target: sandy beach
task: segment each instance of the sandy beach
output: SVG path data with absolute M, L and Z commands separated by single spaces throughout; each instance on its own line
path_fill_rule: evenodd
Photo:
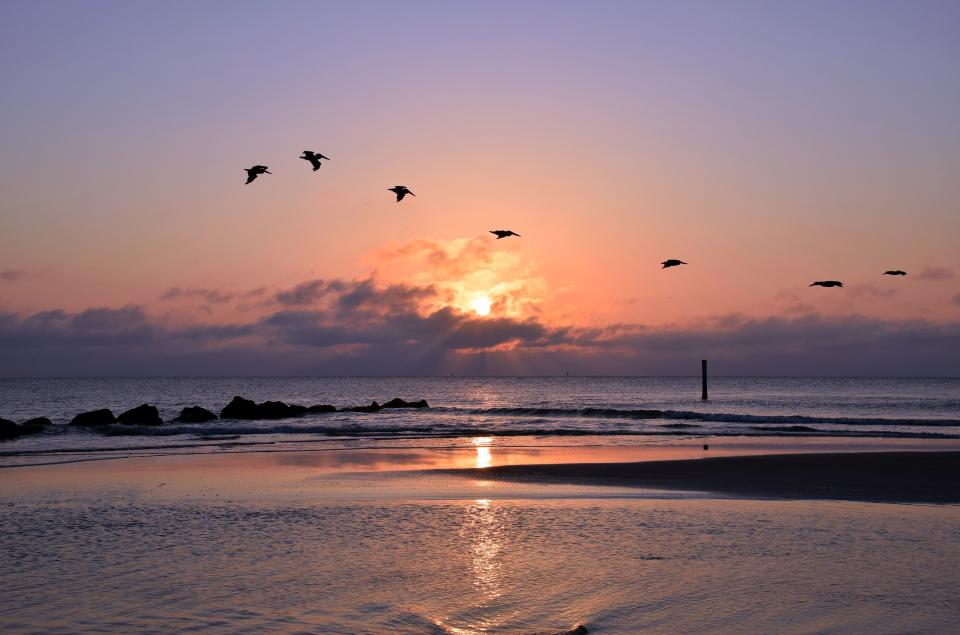
M 840 452 L 743 456 L 623 463 L 595 463 L 498 466 L 474 471 L 486 478 L 516 481 L 586 483 L 604 485 L 644 487 L 658 489 L 702 491 L 764 497 L 900 502 L 960 503 L 960 452 L 929 451 L 925 452 Z
M 6 600 L 0 601 L 0 628 L 10 633 L 114 631 L 160 633 L 183 628 L 206 632 L 375 633 L 478 635 L 482 633 L 563 633 L 583 624 L 591 633 L 659 632 L 664 624 L 685 632 L 948 632 L 960 623 L 951 591 L 960 581 L 946 563 L 960 561 L 957 534 L 957 500 L 958 451 L 932 451 L 938 443 L 920 440 L 760 440 L 743 438 L 705 451 L 692 440 L 642 446 L 510 445 L 510 440 L 482 439 L 461 447 L 409 447 L 279 451 L 229 451 L 128 456 L 42 456 L 68 462 L 0 469 L 0 530 L 21 537 L 0 555 L 0 567 L 12 573 Z

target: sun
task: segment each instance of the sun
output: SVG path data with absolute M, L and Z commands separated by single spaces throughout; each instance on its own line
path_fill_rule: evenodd
M 475 312 L 478 316 L 486 316 L 490 314 L 492 302 L 489 297 L 484 295 L 475 298 L 470 301 L 469 305 Z

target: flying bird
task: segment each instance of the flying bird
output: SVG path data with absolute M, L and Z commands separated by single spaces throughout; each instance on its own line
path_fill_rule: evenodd
M 506 237 L 513 236 L 522 237 L 516 233 L 511 230 L 491 230 L 489 233 L 496 235 L 498 240 Z
M 834 287 L 843 287 L 843 283 L 839 281 L 831 280 L 825 281 L 817 281 L 808 286 Z
M 309 150 L 305 150 L 299 158 L 303 159 L 310 162 L 313 167 L 313 171 L 317 171 L 321 166 L 321 159 L 330 160 L 329 158 L 323 155 Z
M 675 259 L 669 259 L 662 262 L 662 268 L 667 268 L 682 265 L 689 264 L 683 261 Z
M 885 271 L 883 275 L 900 276 L 904 276 L 908 274 L 904 271 L 900 270 L 887 270 L 889 271 Z
M 268 167 L 261 165 L 254 165 L 254 166 L 245 170 L 248 175 L 247 180 L 244 184 L 248 184 L 254 181 L 257 177 L 257 176 L 265 173 L 268 174 L 273 174 L 268 171 Z
M 417 196 L 405 186 L 399 185 L 388 189 L 396 194 L 396 201 L 399 202 L 408 194 L 412 196 Z

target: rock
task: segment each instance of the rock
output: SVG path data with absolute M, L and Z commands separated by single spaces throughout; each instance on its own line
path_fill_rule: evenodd
M 158 409 L 153 405 L 143 404 L 139 406 L 123 413 L 117 417 L 117 421 L 122 424 L 133 425 L 162 425 L 162 420 L 159 415 Z
M 0 439 L 12 439 L 21 435 L 21 428 L 13 421 L 1 418 L 0 419 Z
M 382 408 L 375 400 L 368 406 L 358 406 L 354 407 L 346 408 L 345 411 L 356 412 L 361 412 L 365 413 L 378 412 Z
M 272 420 L 289 418 L 301 416 L 307 412 L 307 408 L 300 405 L 291 405 L 278 401 L 266 401 L 259 404 L 241 397 L 237 396 L 221 411 L 221 419 L 242 419 L 246 420 L 261 419 Z
M 336 412 L 336 408 L 332 405 L 326 404 L 322 404 L 318 405 L 312 405 L 307 408 L 307 412 L 312 413 L 329 413 Z
M 69 425 L 84 427 L 97 427 L 111 424 L 117 422 L 114 416 L 110 409 L 100 409 L 95 411 L 85 412 L 77 415 L 70 421 Z
M 304 406 L 297 404 L 289 404 L 288 408 L 290 416 L 295 417 L 304 416 L 302 415 L 306 414 L 308 409 Z
M 172 421 L 186 423 L 201 423 L 218 419 L 217 415 L 207 409 L 197 406 L 192 407 L 186 407 L 181 410 L 181 413 Z
M 290 406 L 283 402 L 275 401 L 266 401 L 257 405 L 257 409 L 259 414 L 258 418 L 263 419 L 271 420 L 287 418 L 294 416 L 290 411 Z
M 52 425 L 51 420 L 45 417 L 36 417 L 28 420 L 22 423 L 21 426 L 22 434 L 33 434 L 41 432 L 48 426 Z
M 413 402 L 408 402 L 399 398 L 395 398 L 380 406 L 385 409 L 390 408 L 429 408 L 428 402 L 424 399 Z
M 245 399 L 239 396 L 235 396 L 231 402 L 223 408 L 220 414 L 220 419 L 258 419 L 259 417 L 257 404 L 251 400 Z

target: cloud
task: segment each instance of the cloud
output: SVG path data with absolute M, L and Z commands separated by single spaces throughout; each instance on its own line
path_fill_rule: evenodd
M 299 284 L 290 289 L 278 292 L 274 294 L 274 301 L 282 305 L 293 306 L 304 306 L 309 305 L 321 299 L 339 283 L 327 283 L 322 280 L 311 280 Z
M 483 318 L 450 305 L 436 308 L 441 291 L 432 286 L 381 283 L 371 279 L 310 281 L 275 294 L 271 310 L 245 323 L 163 325 L 142 307 L 93 308 L 78 312 L 51 310 L 24 316 L 0 312 L 0 356 L 6 361 L 1 372 L 8 375 L 357 374 L 561 374 L 566 371 L 588 374 L 694 374 L 700 359 L 709 359 L 718 373 L 774 375 L 957 375 L 960 371 L 960 323 L 939 324 L 921 320 L 893 321 L 858 316 L 826 317 L 814 313 L 758 318 L 733 313 L 708 317 L 695 324 L 656 327 L 630 322 L 593 327 L 548 325 L 533 317 L 519 318 L 506 315 Z
M 7 282 L 15 282 L 27 277 L 28 273 L 25 270 L 9 269 L 0 270 L 0 281 Z
M 451 305 L 468 311 L 476 299 L 490 300 L 497 315 L 518 318 L 538 313 L 549 296 L 547 283 L 539 272 L 539 264 L 529 258 L 522 258 L 517 249 L 504 247 L 488 235 L 450 240 L 435 240 L 419 239 L 400 245 L 393 245 L 375 252 L 374 257 L 378 273 L 384 280 L 398 280 L 435 291 L 434 310 Z
M 948 268 L 936 266 L 926 266 L 920 273 L 916 275 L 916 279 L 931 281 L 949 280 L 955 277 L 954 272 Z
M 860 297 L 864 296 L 880 298 L 893 296 L 899 293 L 899 289 L 893 288 L 885 288 L 870 284 L 854 284 L 847 287 L 848 294 L 854 297 Z
M 184 299 L 198 299 L 208 303 L 217 304 L 225 303 L 232 300 L 236 297 L 235 293 L 203 288 L 190 288 L 172 287 L 158 299 L 161 301 L 166 301 Z
M 960 294 L 956 294 L 958 295 L 953 296 L 952 301 L 954 304 L 959 305 L 960 305 Z

